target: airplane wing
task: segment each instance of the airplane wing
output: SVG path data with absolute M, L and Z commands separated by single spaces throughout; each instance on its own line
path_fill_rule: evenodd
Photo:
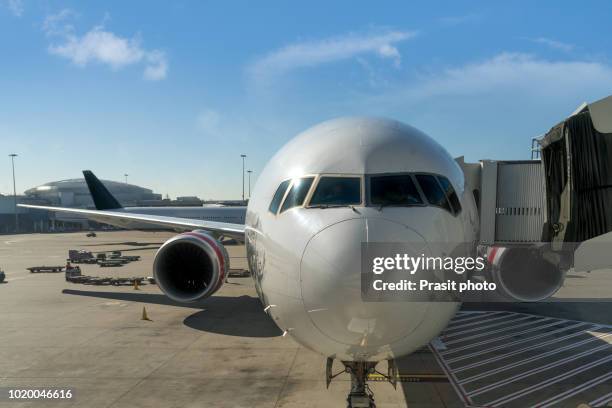
M 245 226 L 240 224 L 227 223 L 185 218 L 142 214 L 128 213 L 117 211 L 107 211 L 57 207 L 22 204 L 18 204 L 19 208 L 20 207 L 66 213 L 79 214 L 89 219 L 103 223 L 119 226 L 130 229 L 134 228 L 139 224 L 145 224 L 169 227 L 181 231 L 188 231 L 198 229 L 205 230 L 219 236 L 222 235 L 244 241 Z

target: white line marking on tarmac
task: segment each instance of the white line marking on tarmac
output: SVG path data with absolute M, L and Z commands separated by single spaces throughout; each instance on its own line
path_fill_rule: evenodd
M 588 323 L 579 323 L 571 326 L 560 328 L 553 331 L 542 333 L 538 335 L 518 340 L 491 348 L 488 348 L 485 353 L 489 353 L 495 351 L 509 347 L 524 343 L 527 343 L 539 339 L 543 337 L 547 337 L 560 332 L 573 329 L 582 326 L 586 326 L 594 328 L 599 328 L 602 326 L 595 325 Z M 483 351 L 479 351 L 453 358 L 448 360 L 449 363 L 451 363 L 459 361 L 483 354 Z M 582 332 L 577 332 L 577 334 L 584 334 L 584 332 L 580 331 Z
M 608 372 L 608 373 L 602 376 L 594 378 L 578 386 L 548 399 L 537 404 L 532 407 L 534 408 L 546 408 L 564 400 L 588 389 L 598 385 L 606 381 L 612 377 L 612 372 Z
M 479 314 L 475 316 L 469 316 L 464 318 L 458 319 L 453 319 L 453 321 L 447 326 L 446 330 L 457 328 L 459 323 L 463 323 L 467 321 L 471 321 L 475 319 L 482 319 L 482 314 Z M 492 313 L 492 315 L 497 315 L 502 313 L 504 312 L 494 312 L 496 313 Z
M 606 404 L 610 402 L 612 402 L 612 392 L 609 393 L 589 402 L 588 405 L 592 407 L 602 407 Z
M 608 361 L 612 361 L 612 356 L 607 356 L 588 364 L 577 368 L 567 372 L 559 376 L 550 378 L 537 384 L 515 392 L 484 404 L 486 406 L 494 406 L 512 401 L 539 389 L 543 388 L 561 381 L 574 375 L 586 371 L 591 368 L 607 363 Z
M 430 345 L 429 347 L 433 354 L 435 359 L 442 368 L 445 373 L 450 377 L 451 381 L 450 380 L 451 385 L 457 394 L 463 401 L 466 407 L 473 405 L 472 399 L 468 396 L 463 388 L 459 384 L 457 378 L 450 368 L 439 353 L 434 347 Z
M 553 322 L 546 325 L 541 326 L 537 326 L 533 328 L 514 333 L 484 341 L 482 341 L 458 348 L 449 350 L 444 353 L 444 355 L 452 354 L 461 351 L 472 348 L 477 347 L 481 345 L 493 342 L 502 340 L 519 335 L 531 332 L 538 330 L 541 330 L 548 327 L 563 323 L 564 322 L 556 319 Z M 551 320 L 553 318 L 548 318 L 541 321 Z
M 500 319 L 501 315 L 544 317 L 526 313 L 503 312 L 494 315 L 498 322 L 504 320 L 516 333 L 508 335 L 502 330 L 489 331 L 490 338 L 484 337 L 472 345 L 456 344 L 454 349 L 450 344 L 445 352 L 430 345 L 436 359 L 449 378 L 451 384 L 466 406 L 484 406 L 495 408 L 506 406 L 510 402 L 518 406 L 558 406 L 574 400 L 585 401 L 591 399 L 590 406 L 602 406 L 612 401 L 612 395 L 608 387 L 612 373 L 607 371 L 612 358 L 612 325 L 590 323 L 582 321 L 550 317 L 539 321 L 538 327 L 516 330 L 517 319 Z M 462 320 L 469 319 L 474 323 L 478 318 L 481 325 L 491 328 L 491 311 L 478 314 L 466 315 L 459 319 L 455 318 L 452 333 L 459 338 L 457 332 L 464 331 L 458 326 L 471 327 Z M 475 385 L 481 388 L 468 393 L 463 384 L 479 379 L 482 383 Z M 492 381 L 508 383 L 513 392 L 504 387 L 496 386 Z M 463 373 L 470 373 L 471 378 L 460 378 Z M 463 367 L 450 367 L 460 361 Z M 486 404 L 485 398 L 498 398 Z M 501 374 L 510 369 L 515 369 L 508 374 Z M 526 358 L 521 352 L 527 352 L 530 357 Z M 561 390 L 552 389 L 564 384 Z M 547 392 L 543 397 L 538 390 Z M 504 375 L 511 377 L 500 381 Z M 599 339 L 600 343 L 592 344 Z M 484 365 L 496 362 L 491 366 Z M 471 367 L 474 371 L 467 372 Z M 604 394 L 596 398 L 597 394 Z
M 456 315 L 460 316 L 464 316 L 468 315 L 472 316 L 476 314 L 478 314 L 482 315 L 484 313 L 488 313 L 484 311 L 458 311 Z
M 471 382 L 480 378 L 488 376 L 493 374 L 497 374 L 528 363 L 532 363 L 532 362 L 573 348 L 581 346 L 601 339 L 595 338 L 590 338 L 592 339 L 587 339 L 580 342 L 571 344 L 566 346 L 537 355 L 528 357 L 524 359 L 502 367 L 483 372 L 475 376 L 464 379 L 459 382 L 463 385 L 470 382 Z M 605 345 L 600 347 L 605 348 Z M 612 337 L 612 334 L 608 335 Z
M 459 372 L 463 371 L 507 358 L 515 355 L 524 353 L 526 351 L 539 349 L 539 348 L 575 337 L 586 335 L 588 332 L 583 331 L 581 332 L 576 332 L 569 335 L 560 337 L 543 343 L 538 343 L 537 345 L 525 347 L 515 350 L 467 365 L 466 366 L 454 367 L 455 372 Z M 569 345 L 541 354 L 537 354 L 534 356 L 530 356 L 529 359 L 537 359 L 545 354 L 554 353 L 585 344 L 599 339 L 598 337 L 584 339 L 577 343 L 573 343 Z M 462 381 L 466 381 L 469 379 L 465 379 Z M 612 336 L 612 333 L 607 334 Z
M 533 320 L 523 323 L 516 325 L 512 325 L 507 327 L 503 327 L 492 331 L 487 331 L 487 332 L 458 339 L 450 341 L 446 341 L 447 344 L 454 344 L 463 342 L 481 337 L 498 333 L 522 327 L 528 326 L 532 324 L 538 324 L 550 320 L 550 318 L 545 318 L 543 319 L 539 319 Z
M 472 332 L 483 330 L 502 325 L 506 325 L 509 323 L 513 323 L 529 319 L 533 319 L 535 317 L 525 316 L 518 319 L 513 320 L 512 322 L 508 322 L 504 321 L 495 323 L 488 325 L 486 324 L 480 327 L 471 328 L 471 329 L 464 330 L 443 336 L 443 338 L 448 338 L 457 336 Z
M 446 330 L 445 331 L 444 335 L 450 335 L 449 331 L 455 330 L 459 328 L 469 327 L 477 325 L 481 325 L 485 323 L 489 323 L 495 321 L 505 319 L 514 319 L 517 317 L 510 315 L 504 315 L 493 319 L 489 319 L 485 321 L 480 320 L 473 322 L 468 323 L 453 327 Z
M 609 347 L 609 343 L 590 350 L 574 355 L 565 358 L 527 371 L 510 377 L 488 385 L 472 391 L 468 393 L 471 397 L 476 396 L 505 385 L 516 380 L 531 376 L 532 375 L 576 360 L 605 349 Z M 612 359 L 612 355 L 605 357 Z

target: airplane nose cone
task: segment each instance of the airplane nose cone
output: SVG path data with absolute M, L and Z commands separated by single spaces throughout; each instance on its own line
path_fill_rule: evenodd
M 391 344 L 407 336 L 414 335 L 427 314 L 431 304 L 415 302 L 363 302 L 361 295 L 361 242 L 385 242 L 421 244 L 421 248 L 426 248 L 426 243 L 417 232 L 402 224 L 379 218 L 360 218 L 346 220 L 327 227 L 320 231 L 310 240 L 303 253 L 300 272 L 301 276 L 302 297 L 307 312 L 314 325 L 326 336 L 334 341 L 347 345 L 347 349 L 373 349 Z

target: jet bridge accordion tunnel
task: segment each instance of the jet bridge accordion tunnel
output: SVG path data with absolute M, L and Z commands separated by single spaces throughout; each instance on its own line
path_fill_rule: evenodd
M 582 242 L 612 231 L 612 123 L 602 123 L 600 110 L 604 111 L 604 120 L 612 121 L 612 109 L 605 114 L 605 107 L 598 108 L 588 104 L 578 112 L 552 128 L 540 141 L 542 162 L 545 174 L 546 192 L 547 221 L 543 229 L 543 240 L 557 242 Z M 609 103 L 612 108 L 612 97 L 608 97 Z M 594 110 L 593 116 L 590 109 Z
M 591 104 L 584 104 L 569 117 L 555 126 L 538 141 L 541 149 L 541 160 L 515 161 L 500 161 L 484 160 L 478 163 L 464 163 L 462 158 L 457 159 L 466 177 L 466 188 L 472 192 L 480 214 L 480 236 L 478 246 L 479 253 L 489 259 L 485 277 L 495 282 L 503 299 L 523 301 L 539 301 L 554 295 L 564 282 L 566 271 L 573 267 L 579 271 L 612 267 L 612 246 L 612 96 Z M 609 242 L 609 250 L 603 250 L 602 242 Z

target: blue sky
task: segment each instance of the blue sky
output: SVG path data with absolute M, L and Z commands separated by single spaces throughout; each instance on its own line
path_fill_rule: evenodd
M 299 132 L 323 120 L 339 116 L 363 114 L 392 117 L 421 129 L 444 145 L 453 156 L 466 155 L 467 160 L 529 158 L 530 139 L 546 131 L 584 101 L 593 101 L 612 93 L 612 65 L 610 48 L 612 5 L 608 0 L 577 3 L 552 1 L 386 2 L 271 2 L 137 1 L 84 2 L 45 0 L 0 0 L 0 161 L 6 171 L 0 172 L 0 193 L 12 193 L 9 153 L 16 152 L 18 191 L 53 180 L 77 177 L 87 167 L 103 178 L 119 180 L 128 172 L 129 181 L 169 195 L 197 195 L 203 198 L 239 198 L 241 191 L 241 153 L 248 154 L 247 167 L 253 170 L 253 181 L 277 149 Z

